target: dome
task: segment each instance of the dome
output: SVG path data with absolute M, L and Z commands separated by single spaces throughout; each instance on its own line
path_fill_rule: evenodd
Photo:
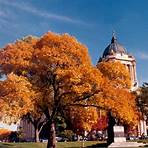
M 127 53 L 124 47 L 118 43 L 116 38 L 114 34 L 111 40 L 111 43 L 108 45 L 104 51 L 103 56 L 103 58 L 109 55 L 112 55 L 117 53 L 122 54 L 127 54 Z

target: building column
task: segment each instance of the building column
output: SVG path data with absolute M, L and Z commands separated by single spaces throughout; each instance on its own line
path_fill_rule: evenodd
M 130 72 L 132 84 L 133 84 L 134 80 L 134 74 L 133 67 L 134 66 L 130 65 Z
M 143 136 L 147 136 L 147 132 L 146 121 L 145 119 L 141 120 L 140 119 L 138 126 L 138 137 L 141 137 L 143 134 Z
M 135 77 L 134 81 L 137 82 L 137 78 L 136 69 L 136 65 L 135 64 L 133 65 L 134 71 L 134 79 Z

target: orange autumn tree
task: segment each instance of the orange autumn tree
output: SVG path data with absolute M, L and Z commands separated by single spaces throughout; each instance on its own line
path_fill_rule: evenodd
M 109 61 L 107 62 L 101 62 L 97 64 L 97 68 L 101 71 L 106 80 L 103 91 L 104 91 L 104 100 L 105 98 L 104 104 L 105 102 L 108 107 L 110 103 L 110 108 L 112 108 L 112 110 L 122 110 L 120 111 L 115 111 L 117 112 L 121 113 L 121 116 L 124 116 L 125 114 L 129 114 L 128 112 L 128 108 L 129 110 L 133 109 L 133 111 L 130 111 L 131 115 L 125 117 L 127 117 L 132 118 L 130 119 L 131 120 L 127 119 L 128 124 L 130 121 L 132 124 L 132 120 L 137 121 L 137 116 L 135 116 L 135 114 L 137 111 L 136 103 L 134 94 L 132 94 L 129 90 L 131 87 L 131 82 L 130 75 L 128 71 L 124 65 L 119 62 L 113 61 Z M 127 118 L 118 116 L 120 118 L 125 120 Z M 108 98 L 110 99 L 107 99 Z M 124 107 L 121 107 L 122 106 Z
M 39 134 L 44 124 L 44 120 L 42 119 L 42 115 L 43 113 L 38 109 L 37 108 L 33 102 L 32 103 L 33 98 L 37 97 L 37 96 L 36 92 L 32 89 L 32 86 L 27 79 L 21 76 L 18 77 L 18 76 L 12 73 L 11 73 L 7 75 L 7 79 L 5 81 L 1 81 L 0 84 L 0 91 L 1 89 L 0 96 L 0 100 L 2 101 L 1 106 L 2 104 L 1 113 L 2 111 L 2 116 L 1 120 L 4 122 L 8 123 L 15 122 L 15 123 L 22 118 L 23 119 L 25 119 L 32 123 L 33 127 L 34 125 L 35 133 L 35 141 L 38 142 L 39 140 Z
M 102 73 L 104 77 L 110 81 L 113 86 L 113 87 L 117 88 L 126 89 L 130 89 L 131 87 L 131 80 L 129 72 L 125 66 L 121 63 L 117 61 L 105 61 L 103 62 L 99 62 L 97 65 L 97 67 L 101 73 Z
M 8 137 L 11 133 L 13 131 L 11 131 L 7 129 L 2 128 L 4 129 L 2 129 L 1 127 L 0 132 L 0 140 L 4 140 L 5 138 L 9 138 Z
M 4 101 L 0 99 L 0 122 L 2 120 L 5 109 L 4 110 L 5 102 Z
M 98 107 L 91 107 L 87 106 L 89 107 L 77 106 L 72 106 L 74 107 L 70 107 L 65 113 L 66 114 L 65 117 L 69 122 L 69 125 L 71 125 L 73 130 L 74 130 L 74 132 L 80 135 L 84 135 L 84 133 L 85 131 L 90 132 L 93 130 L 102 130 L 106 129 L 107 125 L 106 116 L 106 112 L 104 111 L 103 110 L 100 114 L 100 110 L 98 110 Z M 100 115 L 101 113 L 101 117 Z
M 119 112 L 118 105 L 115 106 L 114 104 L 117 98 L 116 89 L 112 89 L 112 84 L 111 86 L 107 83 L 107 78 L 105 79 L 100 71 L 92 66 L 88 52 L 87 48 L 83 45 L 78 42 L 75 38 L 70 36 L 66 34 L 61 35 L 48 32 L 40 38 L 37 39 L 30 42 L 30 40 L 19 40 L 14 43 L 9 44 L 0 51 L 0 55 L 1 73 L 5 74 L 7 79 L 3 83 L 7 82 L 11 84 L 9 77 L 13 76 L 14 87 L 10 87 L 7 85 L 10 91 L 11 92 L 0 97 L 0 99 L 4 100 L 10 107 L 10 114 L 12 110 L 17 116 L 17 109 L 21 106 L 22 116 L 24 107 L 24 115 L 28 112 L 38 114 L 38 112 L 44 114 L 49 130 L 48 141 L 47 148 L 56 147 L 55 140 L 55 130 L 54 123 L 57 115 L 63 112 L 68 108 L 73 107 L 99 107 L 104 109 L 113 110 L 110 106 L 110 103 L 106 103 L 104 106 L 104 99 L 110 100 L 115 110 L 115 114 L 124 120 L 130 119 L 126 115 L 122 117 Z M 19 103 L 19 100 L 25 101 L 28 103 L 22 106 L 21 105 L 13 108 L 13 103 L 12 98 Z M 21 86 L 16 83 L 17 79 L 22 81 L 22 86 L 26 88 L 22 90 Z M 7 91 L 7 87 L 4 88 L 5 85 L 1 85 L 5 91 Z M 25 105 L 30 105 L 31 106 L 26 109 Z M 17 92 L 19 95 L 17 100 Z M 12 88 L 16 91 L 11 91 Z M 124 94 L 124 99 L 126 96 Z
M 9 48 L 9 53 L 7 52 L 4 58 L 9 57 L 10 61 L 7 62 L 8 59 L 4 59 L 7 64 L 4 65 L 7 66 L 2 69 L 6 72 L 3 74 L 7 74 L 7 78 L 6 81 L 1 81 L 0 84 L 1 90 L 0 94 L 3 106 L 4 106 L 5 103 L 5 113 L 2 114 L 3 118 L 3 121 L 8 122 L 15 122 L 19 119 L 21 118 L 26 119 L 30 122 L 31 122 L 34 127 L 35 131 L 35 141 L 38 142 L 39 140 L 39 134 L 41 130 L 44 125 L 45 124 L 43 119 L 42 118 L 43 113 L 38 109 L 37 108 L 29 98 L 32 97 L 32 99 L 36 97 L 38 93 L 33 90 L 32 88 L 32 84 L 27 80 L 25 75 L 27 74 L 26 71 L 29 65 L 29 61 L 31 57 L 32 53 L 34 49 L 33 47 L 36 43 L 38 39 L 32 36 L 28 36 L 24 38 L 15 42 L 15 44 L 8 44 L 6 48 L 8 48 L 7 51 Z M 16 69 L 17 67 L 20 71 L 16 71 L 16 74 L 10 72 L 12 71 L 11 67 L 15 62 Z M 14 54 L 14 58 L 10 56 Z M 10 67 L 9 63 L 12 63 Z M 22 64 L 24 68 L 21 67 Z M 25 96 L 27 97 L 25 99 L 24 95 Z M 2 107 L 1 110 L 2 112 Z
M 30 88 L 29 90 L 30 84 L 28 81 L 21 77 L 11 73 L 12 74 L 9 74 L 6 80 L 0 82 L 0 98 L 2 102 L 3 100 L 4 110 L 3 117 L 6 117 L 7 122 L 15 122 L 19 119 L 25 114 L 28 113 L 29 108 L 32 108 L 31 104 L 31 100 L 29 99 L 32 95 Z M 10 109 L 11 107 L 11 111 Z
M 29 99 L 27 103 L 29 105 L 31 101 L 31 107 L 27 108 L 29 113 L 34 108 L 41 111 L 45 116 L 47 120 L 47 124 L 49 127 L 49 134 L 47 147 L 55 147 L 55 135 L 54 122 L 56 115 L 66 108 L 68 106 L 72 106 L 85 105 L 85 100 L 93 96 L 97 93 L 99 95 L 103 79 L 101 74 L 99 71 L 92 67 L 88 53 L 87 48 L 83 45 L 79 43 L 76 39 L 66 34 L 62 35 L 51 33 L 47 33 L 38 40 L 38 41 L 28 45 L 25 41 L 20 40 L 12 44 L 10 44 L 1 50 L 0 59 L 1 68 L 1 72 L 7 76 L 7 78 L 4 83 L 8 80 L 9 75 L 13 75 L 17 80 L 19 76 L 19 78 L 24 80 L 29 86 L 28 88 L 30 92 L 22 90 L 20 85 L 18 85 L 17 89 L 15 88 L 16 91 L 12 91 L 13 98 L 16 97 L 16 93 L 20 93 L 20 99 L 24 100 Z M 8 104 L 13 107 L 10 100 L 9 94 L 6 94 L 0 98 L 6 101 L 8 100 Z M 26 112 L 24 108 L 24 110 L 24 115 Z M 28 95 L 31 93 L 31 96 Z M 12 87 L 8 88 L 11 89 Z
M 97 108 L 95 107 L 85 107 L 79 106 L 77 107 L 72 107 L 68 110 L 66 114 L 67 118 L 69 118 L 70 121 L 72 125 L 73 130 L 78 134 L 84 134 L 84 131 L 90 132 L 93 128 L 95 124 L 97 124 L 99 116 L 98 115 Z
M 97 122 L 93 125 L 92 130 L 94 130 L 103 131 L 107 129 L 107 122 L 108 118 L 107 120 L 106 110 L 100 110 L 100 109 L 96 112 L 98 112 L 98 118 Z
M 110 91 L 109 89 L 105 91 L 108 91 L 103 93 L 105 94 L 106 93 L 104 100 L 105 107 L 106 105 L 108 109 L 108 110 L 112 112 L 112 115 L 118 119 L 120 123 L 129 124 L 136 126 L 137 125 L 138 115 L 135 97 L 132 93 L 128 92 L 125 90 L 118 89 L 117 91 L 115 88 L 114 92 L 115 91 L 113 95 L 113 90 Z
M 115 123 L 114 118 L 116 118 L 119 125 L 119 123 L 120 123 L 128 125 L 135 126 L 137 125 L 138 117 L 138 113 L 136 103 L 136 98 L 129 90 L 131 87 L 131 82 L 130 75 L 127 69 L 124 65 L 119 62 L 113 61 L 109 61 L 105 62 L 105 61 L 97 64 L 97 68 L 102 72 L 106 80 L 106 82 L 104 86 L 104 106 L 107 106 L 109 113 L 108 117 L 110 121 L 109 120 L 109 124 L 108 129 L 109 133 L 107 133 L 112 135 L 110 137 L 113 137 L 113 126 Z M 108 141 L 109 143 L 113 141 L 113 139 L 112 138 L 107 140 L 110 140 Z

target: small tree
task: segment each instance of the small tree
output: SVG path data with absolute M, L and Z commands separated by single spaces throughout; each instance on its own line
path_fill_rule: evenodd
M 73 131 L 78 134 L 81 135 L 85 134 L 84 133 L 84 131 L 90 132 L 93 128 L 95 124 L 97 124 L 99 117 L 97 110 L 97 108 L 95 107 L 91 107 L 87 106 L 89 107 L 77 106 L 72 106 L 74 107 L 70 107 L 66 112 L 65 118 L 68 120 L 69 118 L 70 123 L 72 126 Z

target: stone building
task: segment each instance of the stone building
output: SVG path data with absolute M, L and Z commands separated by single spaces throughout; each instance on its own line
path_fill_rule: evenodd
M 136 60 L 133 55 L 129 54 L 125 48 L 118 42 L 116 37 L 114 33 L 113 32 L 112 40 L 111 38 L 111 43 L 106 47 L 101 58 L 100 58 L 98 62 L 105 61 L 119 61 L 123 64 L 125 65 L 129 72 L 131 77 L 131 83 L 132 81 L 131 89 L 128 91 L 136 91 L 138 88 L 138 84 L 136 70 Z M 138 126 L 138 136 L 141 136 L 142 134 L 147 135 L 146 123 L 145 119 L 141 120 L 140 119 Z
M 21 139 L 22 137 L 22 140 L 30 142 L 30 141 L 34 141 L 35 139 L 35 131 L 34 126 L 31 124 L 32 123 L 27 121 L 29 120 L 21 119 L 18 125 L 18 131 L 21 131 L 22 135 Z

